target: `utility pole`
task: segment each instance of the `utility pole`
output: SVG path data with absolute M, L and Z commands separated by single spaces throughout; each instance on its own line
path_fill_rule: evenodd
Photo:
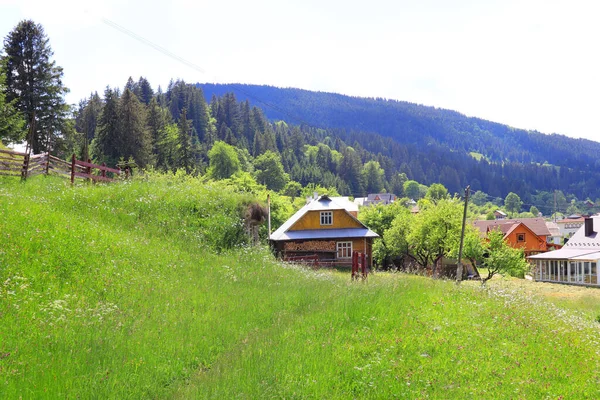
M 270 241 L 271 235 L 271 209 L 270 192 L 267 196 L 268 218 L 268 238 Z
M 466 221 L 467 211 L 468 199 L 469 197 L 470 185 L 468 185 L 465 190 L 465 199 L 463 216 L 462 223 L 462 227 L 460 241 L 458 258 L 457 267 L 457 274 L 456 278 L 457 282 L 462 281 L 463 270 L 462 261 L 462 257 L 464 238 Z
M 558 191 L 554 190 L 554 221 L 556 224 L 556 220 L 557 216 L 556 217 L 557 209 L 557 192 Z

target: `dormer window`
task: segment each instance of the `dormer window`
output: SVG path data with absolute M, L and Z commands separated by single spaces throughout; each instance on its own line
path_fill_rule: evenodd
M 324 211 L 320 212 L 320 224 L 323 225 L 332 225 L 333 223 L 333 212 L 331 211 Z
M 524 233 L 521 233 L 517 234 L 517 242 L 525 242 L 525 235 Z

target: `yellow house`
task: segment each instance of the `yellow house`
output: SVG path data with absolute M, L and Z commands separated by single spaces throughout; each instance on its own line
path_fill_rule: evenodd
M 372 266 L 372 240 L 379 236 L 357 219 L 358 210 L 357 206 L 345 198 L 322 196 L 319 198 L 311 201 L 297 212 L 271 235 L 270 239 L 279 255 L 284 259 L 293 259 L 297 257 L 316 256 L 319 260 L 324 262 L 331 261 L 337 264 L 351 265 L 353 251 L 365 253 L 368 261 L 368 265 Z

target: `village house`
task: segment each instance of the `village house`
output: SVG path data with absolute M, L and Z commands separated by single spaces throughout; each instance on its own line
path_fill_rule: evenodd
M 546 221 L 546 225 L 550 233 L 550 235 L 547 239 L 548 243 L 551 244 L 560 245 L 562 244 L 563 236 L 560 231 L 559 227 L 557 223 L 552 221 Z
M 583 225 L 576 231 L 568 242 L 561 249 L 528 257 L 529 261 L 535 265 L 533 276 L 535 280 L 540 281 L 595 286 L 600 282 L 597 268 L 600 257 L 600 217 L 584 218 Z
M 482 236 L 486 236 L 491 230 L 500 230 L 504 235 L 504 239 L 511 247 L 523 249 L 526 256 L 548 251 L 549 248 L 548 239 L 551 235 L 543 218 L 524 218 L 522 219 L 482 220 L 475 221 L 474 225 L 479 231 Z
M 578 215 L 571 215 L 563 219 L 556 221 L 557 226 L 558 225 L 560 233 L 563 237 L 568 239 L 574 235 L 574 233 L 578 231 L 584 223 L 584 218 Z
M 506 213 L 500 210 L 496 210 L 495 212 L 494 210 L 494 216 L 496 220 L 499 220 L 506 219 L 507 215 Z
M 352 252 L 366 253 L 368 266 L 372 266 L 372 240 L 379 236 L 357 219 L 358 211 L 358 206 L 345 198 L 323 196 L 312 200 L 298 211 L 271 235 L 270 239 L 277 253 L 285 260 L 292 260 L 308 256 L 315 256 L 321 261 L 334 262 L 338 265 L 352 265 Z
M 381 204 L 387 205 L 391 204 L 396 200 L 396 196 L 394 194 L 388 193 L 379 193 L 375 194 L 368 194 L 368 195 L 366 199 L 363 203 L 364 206 L 374 205 Z

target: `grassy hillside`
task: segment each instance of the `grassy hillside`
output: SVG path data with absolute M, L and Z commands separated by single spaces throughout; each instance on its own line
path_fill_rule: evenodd
M 276 263 L 266 250 L 246 248 L 239 234 L 239 208 L 249 197 L 219 185 L 188 178 L 159 177 L 105 186 L 68 186 L 63 180 L 40 177 L 24 183 L 0 178 L 0 397 L 5 398 L 359 398 L 550 398 L 599 397 L 600 361 L 597 325 L 590 316 L 565 310 L 540 298 L 503 286 L 482 291 L 477 284 L 457 287 L 452 283 L 399 274 L 376 274 L 366 283 L 351 283 L 347 273 L 308 270 Z

